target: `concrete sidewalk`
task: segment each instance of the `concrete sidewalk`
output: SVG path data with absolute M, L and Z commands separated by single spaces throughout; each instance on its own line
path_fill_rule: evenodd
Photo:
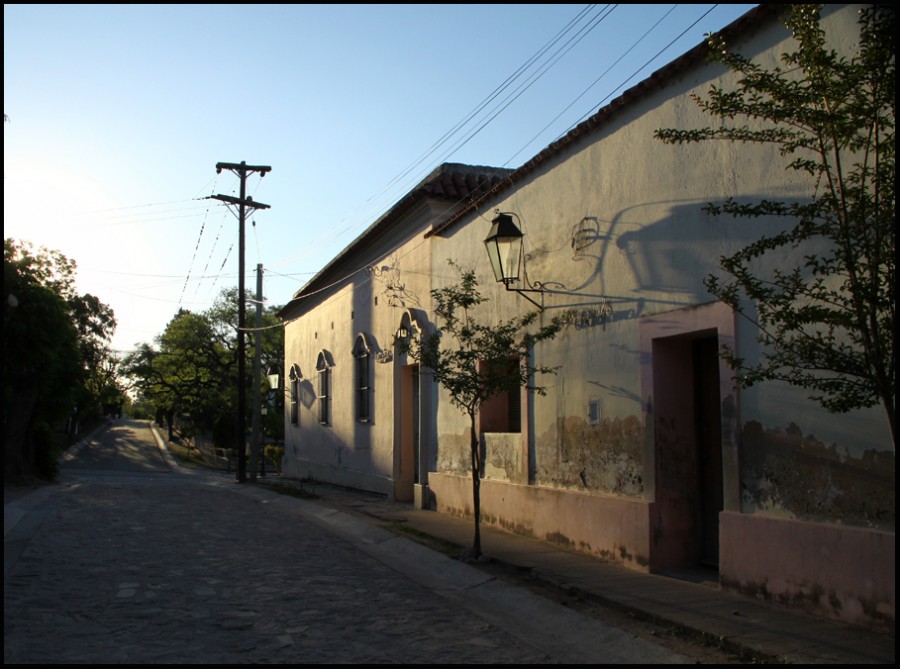
M 676 626 L 715 640 L 726 649 L 764 659 L 793 663 L 840 664 L 895 663 L 895 637 L 891 634 L 858 628 L 721 591 L 715 581 L 695 582 L 687 579 L 641 573 L 618 565 L 556 547 L 547 543 L 484 526 L 481 530 L 483 553 L 491 559 L 514 568 L 524 575 L 564 588 L 569 592 L 618 607 L 641 618 Z M 319 483 L 304 483 L 302 488 L 319 496 L 317 503 L 340 508 L 381 523 L 403 523 L 416 531 L 464 547 L 472 545 L 473 522 L 434 512 L 414 509 L 409 505 L 391 502 L 381 496 Z M 299 482 L 270 477 L 267 482 L 298 486 Z

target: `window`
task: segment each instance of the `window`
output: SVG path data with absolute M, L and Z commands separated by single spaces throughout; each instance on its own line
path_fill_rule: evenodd
M 291 368 L 290 373 L 290 420 L 292 425 L 299 425 L 299 406 L 300 380 L 302 376 L 298 365 L 294 364 Z
M 370 403 L 371 351 L 364 335 L 360 334 L 357 338 L 353 351 L 353 355 L 355 359 L 355 388 L 356 420 L 362 422 L 368 422 L 370 418 Z
M 516 387 L 507 392 L 500 392 L 487 399 L 481 406 L 479 413 L 479 426 L 481 432 L 521 433 L 521 395 L 522 391 L 521 387 Z M 519 357 L 512 357 L 509 361 L 510 369 L 514 370 L 519 364 Z
M 317 399 L 319 419 L 319 423 L 323 425 L 330 425 L 330 400 L 331 396 L 330 379 L 332 365 L 325 351 L 319 353 L 316 367 L 318 375 L 318 386 Z

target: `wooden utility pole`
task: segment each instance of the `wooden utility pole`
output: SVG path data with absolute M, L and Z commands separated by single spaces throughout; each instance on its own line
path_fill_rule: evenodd
M 250 479 L 252 483 L 256 481 L 261 456 L 264 459 L 260 443 L 260 419 L 261 399 L 259 391 L 260 383 L 262 319 L 263 289 L 263 264 L 257 264 L 256 291 L 256 304 L 254 342 L 254 357 L 252 381 L 252 397 L 253 405 L 251 439 L 251 456 Z M 260 470 L 264 472 L 264 467 Z
M 232 170 L 240 178 L 240 199 L 224 195 L 215 195 L 210 197 L 239 207 L 239 244 L 238 347 L 238 388 L 239 394 L 237 448 L 238 456 L 237 481 L 241 483 L 246 482 L 246 389 L 245 366 L 245 288 L 244 284 L 245 244 L 245 225 L 246 209 L 268 209 L 269 205 L 256 202 L 246 196 L 246 181 L 248 173 L 259 172 L 262 177 L 272 169 L 268 166 L 249 166 L 243 160 L 240 164 L 219 162 L 215 165 L 218 174 L 224 169 Z

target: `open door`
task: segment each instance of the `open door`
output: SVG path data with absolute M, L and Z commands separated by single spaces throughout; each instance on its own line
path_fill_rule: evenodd
M 718 338 L 714 329 L 652 340 L 655 407 L 654 427 L 656 448 L 657 554 L 655 564 L 662 568 L 718 567 L 719 539 L 719 514 L 723 509 L 723 473 L 718 346 Z

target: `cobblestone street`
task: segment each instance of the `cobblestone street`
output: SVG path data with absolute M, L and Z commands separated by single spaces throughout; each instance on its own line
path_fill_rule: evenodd
M 4 497 L 4 661 L 10 663 L 481 663 L 686 662 L 684 656 L 583 615 L 361 519 L 355 511 L 334 508 L 251 485 L 238 485 L 230 474 L 179 468 L 146 423 L 123 420 L 102 429 L 63 457 L 60 483 Z
M 470 614 L 312 524 L 280 510 L 226 490 L 186 482 L 132 481 L 82 484 L 57 491 L 58 502 L 46 502 L 41 529 L 23 552 L 5 583 L 5 661 L 39 663 L 221 663 L 240 662 L 285 663 L 316 662 L 364 663 L 499 662 L 531 663 L 551 660 L 545 654 Z

